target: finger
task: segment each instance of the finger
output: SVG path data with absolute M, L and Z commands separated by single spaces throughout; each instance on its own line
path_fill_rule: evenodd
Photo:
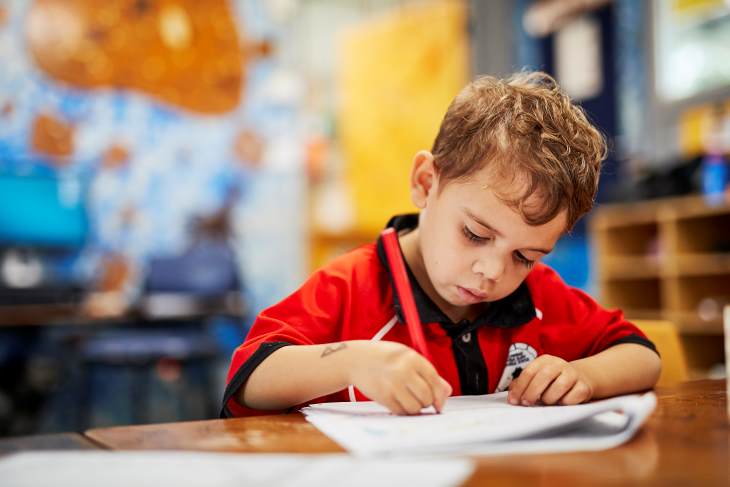
M 538 372 L 543 361 L 539 357 L 532 362 L 520 373 L 519 377 L 511 382 L 509 387 L 508 398 L 509 402 L 514 405 L 519 404 L 522 400 L 522 396 L 537 372 Z
M 450 384 L 441 377 L 431 363 L 424 360 L 424 362 L 418 370 L 419 374 L 429 385 L 433 398 L 433 404 L 437 412 L 441 412 L 446 399 L 450 395 L 452 391 Z
M 434 401 L 434 393 L 431 388 L 431 387 L 422 376 L 416 374 L 413 379 L 407 382 L 406 386 L 411 393 L 419 402 L 422 408 L 424 408 L 432 405 Z
M 539 401 L 543 393 L 560 374 L 560 370 L 548 364 L 541 368 L 535 375 L 528 386 L 522 394 L 521 404 L 526 405 L 534 405 Z
M 434 407 L 438 413 L 442 412 L 445 405 L 446 399 L 450 396 L 452 392 L 452 388 L 450 384 L 443 378 L 439 377 L 439 385 L 434 398 Z
M 394 396 L 395 400 L 399 403 L 404 413 L 408 415 L 415 415 L 420 413 L 422 407 L 419 401 L 410 391 L 407 387 L 404 386 L 397 390 Z
M 574 384 L 574 386 L 560 399 L 559 403 L 564 405 L 568 405 L 579 404 L 584 402 L 590 399 L 591 393 L 590 388 L 583 382 L 579 381 Z
M 542 394 L 540 400 L 545 404 L 551 405 L 556 403 L 569 391 L 570 391 L 577 381 L 577 375 L 568 371 L 563 371 L 550 385 Z
M 378 401 L 380 403 L 388 409 L 392 413 L 398 415 L 402 415 L 406 413 L 403 408 L 400 404 L 395 398 L 394 396 L 389 396 Z

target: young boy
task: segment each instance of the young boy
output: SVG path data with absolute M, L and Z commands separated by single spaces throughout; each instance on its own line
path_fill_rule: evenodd
M 566 285 L 553 270 L 538 262 L 592 205 L 606 148 L 603 138 L 549 76 L 543 73 L 520 73 L 504 81 L 485 76 L 469 84 L 449 106 L 432 149 L 416 153 L 411 174 L 411 197 L 421 213 L 394 217 L 387 225 L 396 229 L 433 364 L 413 350 L 380 239 L 344 255 L 313 274 L 296 293 L 260 313 L 244 343 L 234 352 L 223 404 L 223 417 L 277 412 L 312 402 L 374 399 L 396 414 L 415 414 L 428 405 L 441 410 L 448 395 L 482 394 L 506 390 L 511 404 L 576 404 L 592 399 L 648 389 L 655 385 L 662 365 L 653 344 L 618 311 L 606 311 L 587 295 Z

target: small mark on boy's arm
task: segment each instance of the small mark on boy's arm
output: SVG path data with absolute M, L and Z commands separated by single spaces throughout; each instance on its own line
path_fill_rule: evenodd
M 321 358 L 328 356 L 326 355 L 331 355 L 331 354 L 344 349 L 348 346 L 344 342 L 338 344 L 326 346 L 324 350 L 321 355 Z

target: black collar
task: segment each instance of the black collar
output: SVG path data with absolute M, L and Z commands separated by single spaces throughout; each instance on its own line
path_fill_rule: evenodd
M 460 334 L 465 332 L 465 328 L 474 329 L 483 326 L 489 326 L 501 328 L 512 328 L 520 326 L 530 321 L 536 316 L 533 302 L 527 285 L 524 281 L 513 293 L 499 300 L 489 303 L 484 312 L 472 322 L 464 320 L 456 325 L 446 315 L 428 296 L 419 284 L 413 273 L 404 259 L 414 298 L 422 323 L 440 323 L 449 334 Z M 418 225 L 418 214 L 412 214 L 392 216 L 385 228 L 392 227 L 398 232 L 409 229 L 415 229 Z M 393 284 L 392 272 L 385 254 L 382 238 L 378 236 L 377 245 L 377 252 L 381 262 L 387 270 L 392 284 Z M 394 305 L 396 313 L 400 321 L 405 322 L 399 296 L 394 292 Z

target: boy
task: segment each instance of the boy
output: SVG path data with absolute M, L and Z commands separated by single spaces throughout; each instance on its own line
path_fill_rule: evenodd
M 259 314 L 246 340 L 233 355 L 222 411 L 223 416 L 259 414 L 321 401 L 374 400 L 398 414 L 415 414 L 428 405 L 440 411 L 449 395 L 489 393 L 506 390 L 511 404 L 575 404 L 597 398 L 648 389 L 655 385 L 662 366 L 653 344 L 618 311 L 605 311 L 585 294 L 564 284 L 553 270 L 538 262 L 592 205 L 606 148 L 602 136 L 545 73 L 521 73 L 503 81 L 484 76 L 469 84 L 449 106 L 431 152 L 421 150 L 415 156 L 411 177 L 411 196 L 420 214 L 394 217 L 387 225 L 396 228 L 433 364 L 413 350 L 380 240 L 344 255 L 313 274 L 296 293 Z

